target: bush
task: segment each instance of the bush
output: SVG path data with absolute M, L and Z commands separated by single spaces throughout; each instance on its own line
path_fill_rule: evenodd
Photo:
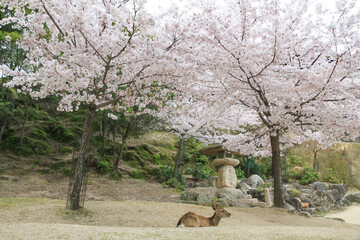
M 207 164 L 203 164 L 199 162 L 197 163 L 196 163 L 195 167 L 191 169 L 190 170 L 191 175 L 198 180 L 206 179 L 210 177 L 213 171 L 212 170 Z
M 72 147 L 64 146 L 60 148 L 59 151 L 61 154 L 66 154 L 73 153 L 73 148 Z
M 333 170 L 334 169 L 330 168 L 328 170 L 327 168 L 327 173 L 324 175 L 323 180 L 323 181 L 336 184 L 340 184 L 340 182 L 338 178 L 334 175 Z
M 69 167 L 64 167 L 60 169 L 60 171 L 62 174 L 62 175 L 66 176 L 70 176 L 71 174 L 71 168 Z
M 165 182 L 163 182 L 163 185 L 164 187 L 167 186 L 173 187 L 178 189 L 182 191 L 185 189 L 185 185 L 184 182 L 179 182 L 174 178 L 172 178 L 170 179 Z
M 73 133 L 68 129 L 63 126 L 59 125 L 60 126 L 56 126 L 51 129 L 51 133 L 52 137 L 61 142 L 66 142 L 73 141 L 76 137 L 74 133 Z
M 170 163 L 164 163 L 166 164 L 162 165 L 158 168 L 157 167 L 156 175 L 157 179 L 162 183 L 165 182 L 170 179 L 173 178 L 174 174 L 174 166 Z
M 244 178 L 245 178 L 245 176 L 244 171 L 240 168 L 242 167 L 239 166 L 235 167 L 235 169 L 236 175 L 238 180 L 240 180 Z
M 47 140 L 47 135 L 46 133 L 41 127 L 37 126 L 32 132 L 31 134 L 33 138 L 34 137 L 36 139 L 43 140 Z
M 143 170 L 133 170 L 132 172 L 131 170 L 130 176 L 135 179 L 142 179 L 142 180 L 150 178 L 149 177 L 149 175 L 147 171 Z
M 302 170 L 301 175 L 302 173 L 302 178 L 300 180 L 300 184 L 306 185 L 320 180 L 320 174 L 311 168 L 310 167 L 306 167 Z
M 123 177 L 120 171 L 116 170 L 118 171 L 114 171 L 110 174 L 109 179 L 112 180 L 118 181 L 122 180 Z
M 31 147 L 34 153 L 41 155 L 48 155 L 52 153 L 52 149 L 49 143 L 45 141 L 40 140 L 36 140 L 32 141 L 30 139 L 28 144 L 30 148 Z
M 291 188 L 289 192 L 288 192 L 291 197 L 294 198 L 301 196 L 300 195 L 300 191 L 294 188 L 292 188 L 292 190 Z
M 97 165 L 97 167 L 101 173 L 106 173 L 110 171 L 111 170 L 111 166 L 110 162 L 105 159 L 104 159 L 100 161 L 99 161 Z

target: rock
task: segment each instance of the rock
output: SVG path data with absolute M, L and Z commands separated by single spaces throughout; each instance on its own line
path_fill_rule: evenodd
M 221 166 L 218 172 L 218 188 L 231 188 L 235 189 L 237 185 L 237 178 L 235 170 L 233 166 L 229 165 Z
M 311 214 L 311 215 L 315 214 L 316 210 L 315 208 L 303 208 L 302 210 L 303 212 L 307 212 Z
M 315 206 L 323 206 L 330 207 L 330 205 L 336 202 L 336 200 L 334 196 L 333 197 L 332 192 L 331 190 L 328 190 L 324 191 L 313 191 L 310 195 L 312 202 Z
M 329 190 L 329 184 L 324 182 L 315 182 L 311 184 L 310 185 L 311 189 L 313 190 L 322 191 Z
M 302 209 L 302 204 L 300 200 L 301 199 L 295 198 L 288 198 L 290 199 L 285 199 L 285 202 L 289 204 L 295 208 L 295 209 L 299 211 L 300 210 Z
M 311 214 L 310 213 L 305 211 L 301 211 L 300 213 L 299 211 L 299 215 L 307 217 L 311 217 Z
M 286 210 L 291 211 L 292 212 L 297 210 L 291 205 L 285 202 L 284 207 Z
M 339 202 L 340 206 L 343 207 L 350 206 L 351 204 L 351 203 L 348 199 L 344 198 L 342 198 Z
M 254 207 L 259 206 L 259 200 L 257 198 L 253 198 L 251 199 L 244 199 L 240 200 L 241 202 L 251 207 Z
M 321 212 L 328 212 L 329 211 L 327 207 L 323 206 L 318 206 L 317 208 L 316 206 L 316 211 Z
M 241 190 L 246 193 L 250 190 L 248 189 L 251 189 L 251 187 L 245 183 L 240 181 L 239 180 L 236 188 Z
M 195 187 L 194 185 L 195 188 L 204 187 L 202 188 L 206 187 L 204 188 L 211 187 L 207 182 L 202 182 L 204 181 L 195 183 Z
M 228 207 L 248 207 L 246 208 L 250 207 L 246 204 L 241 201 L 243 200 L 237 199 L 236 199 L 228 197 L 225 197 L 218 199 L 216 202 L 220 204 L 221 206 Z
M 239 189 L 222 188 L 217 190 L 217 194 L 216 194 L 218 198 L 231 197 L 229 198 L 238 199 L 242 199 L 246 198 L 246 194 L 245 194 Z
M 216 191 L 217 189 L 213 187 L 210 187 L 206 188 L 198 188 L 188 189 L 181 193 L 180 198 L 181 200 L 188 201 L 195 201 L 201 204 L 211 203 L 216 197 Z
M 348 190 L 348 188 L 346 184 L 333 184 L 331 187 L 332 191 L 333 190 L 335 189 L 339 191 L 341 197 L 344 197 Z
M 340 190 L 334 189 L 333 190 L 332 188 L 331 193 L 335 200 L 336 201 L 340 200 L 342 196 L 341 195 L 339 191 Z
M 360 203 L 360 192 L 358 192 L 356 193 L 350 194 L 346 196 L 346 199 L 350 201 L 351 202 L 355 202 Z
M 217 187 L 218 180 L 218 176 L 211 176 L 208 180 L 208 184 L 212 187 Z
M 212 163 L 215 168 L 218 168 L 225 165 L 229 165 L 234 167 L 238 165 L 240 163 L 239 160 L 231 158 L 217 158 L 219 159 L 215 159 Z
M 256 174 L 251 175 L 249 178 L 248 178 L 241 180 L 241 183 L 245 183 L 246 184 L 253 188 L 256 188 L 262 184 L 264 184 L 264 182 L 262 178 L 258 175 Z
M 272 207 L 273 205 L 272 196 L 271 198 L 270 190 L 267 188 L 264 190 L 265 198 L 266 207 Z

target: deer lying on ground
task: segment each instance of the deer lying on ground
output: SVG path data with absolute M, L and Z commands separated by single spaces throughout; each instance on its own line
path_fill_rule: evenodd
M 212 217 L 208 218 L 198 215 L 193 212 L 188 212 L 181 217 L 178 222 L 177 227 L 206 227 L 217 226 L 222 218 L 225 217 L 229 217 L 232 215 L 228 212 L 218 204 L 213 204 L 212 207 L 215 211 L 214 215 Z

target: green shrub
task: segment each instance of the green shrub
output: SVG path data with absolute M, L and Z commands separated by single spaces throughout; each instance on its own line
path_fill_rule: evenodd
M 191 175 L 198 180 L 206 179 L 210 177 L 213 172 L 211 168 L 206 164 L 203 164 L 199 162 L 197 163 L 196 163 L 195 167 L 190 170 L 191 171 Z
M 61 174 L 65 176 L 70 176 L 72 172 L 70 167 L 64 167 L 60 169 Z
M 49 143 L 45 141 L 39 140 L 34 140 L 36 141 L 31 141 L 30 140 L 29 145 L 32 149 L 34 153 L 41 155 L 48 155 L 52 153 L 52 149 Z
M 123 177 L 120 171 L 116 170 L 118 171 L 114 171 L 110 174 L 109 179 L 113 180 L 118 181 L 122 180 Z
M 240 168 L 242 167 L 239 166 L 235 167 L 235 169 L 236 175 L 238 180 L 240 180 L 244 178 L 245 178 L 245 176 L 244 171 Z
M 265 202 L 265 189 L 268 188 L 272 187 L 272 183 L 268 182 L 267 182 L 263 184 L 258 187 L 256 192 L 255 192 L 253 197 L 254 197 L 260 200 L 261 201 Z
M 97 165 L 97 167 L 101 173 L 106 173 L 110 171 L 111 170 L 111 166 L 110 162 L 105 159 L 104 159 L 100 161 L 99 161 Z
M 34 155 L 34 153 L 33 149 L 29 146 L 26 146 L 22 145 L 24 146 L 19 146 L 15 147 L 14 152 L 15 154 L 20 155 L 27 156 L 31 156 L 33 153 Z
M 175 178 L 171 178 L 171 179 L 166 180 L 168 181 L 163 182 L 163 185 L 164 187 L 167 186 L 173 187 L 178 189 L 182 191 L 186 188 L 185 187 L 184 181 L 182 182 L 178 182 Z
M 73 153 L 73 148 L 72 147 L 64 146 L 60 148 L 59 151 L 61 154 L 66 154 Z
M 157 168 L 156 172 L 156 176 L 158 180 L 162 183 L 165 182 L 170 179 L 173 178 L 174 174 L 174 167 L 172 163 L 166 163 Z
M 48 138 L 46 133 L 41 127 L 37 126 L 32 132 L 31 135 L 33 138 L 41 140 L 47 140 Z
M 147 171 L 141 169 L 139 170 L 135 170 L 131 171 L 131 172 L 130 176 L 135 179 L 142 179 L 140 180 L 148 179 L 149 177 L 149 175 Z
M 76 137 L 76 135 L 68 129 L 61 125 L 60 125 L 53 127 L 51 130 L 51 134 L 53 138 L 61 142 L 66 142 L 73 141 Z
M 327 169 L 327 173 L 324 175 L 323 180 L 323 181 L 336 184 L 340 184 L 340 180 L 334 175 L 333 170 L 334 169 L 331 168 Z
M 290 188 L 289 195 L 293 198 L 301 196 L 300 195 L 300 191 L 294 188 L 292 188 L 291 190 Z
M 306 185 L 320 180 L 320 174 L 311 168 L 310 167 L 306 167 L 302 170 L 301 175 L 302 173 L 302 178 L 300 180 L 300 184 Z

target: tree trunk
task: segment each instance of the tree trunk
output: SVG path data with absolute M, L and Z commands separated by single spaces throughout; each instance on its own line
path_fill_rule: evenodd
M 284 202 L 282 196 L 282 190 L 281 169 L 281 164 L 280 151 L 279 132 L 277 131 L 275 136 L 270 135 L 270 139 L 272 152 L 272 166 L 274 182 L 274 206 L 277 207 L 284 207 Z
M 317 171 L 317 164 L 318 166 L 317 161 L 317 151 L 314 151 L 314 157 L 313 155 L 314 159 L 313 167 L 314 171 Z
M 120 162 L 123 158 L 123 154 L 126 142 L 126 140 L 123 136 L 122 141 L 122 142 L 120 150 L 117 158 L 114 164 L 114 170 L 115 172 L 118 168 L 118 166 Z
M 113 140 L 113 158 L 115 161 L 116 155 L 116 124 L 114 120 L 113 123 L 113 130 L 112 134 Z
M 87 155 L 88 147 L 92 130 L 93 121 L 96 110 L 94 106 L 90 106 L 87 113 L 85 122 L 84 126 L 84 130 L 81 141 L 79 153 L 76 166 L 74 170 L 74 176 L 71 183 L 72 188 L 71 189 L 70 200 L 70 204 L 69 208 L 72 210 L 76 210 L 80 208 L 80 199 L 81 189 L 85 171 L 85 162 Z
M 25 120 L 24 120 L 20 136 L 20 146 L 24 145 L 23 144 L 23 140 L 25 133 L 26 124 L 29 116 L 29 112 L 30 111 L 26 110 L 27 113 L 26 114 Z
M 186 137 L 182 136 L 180 138 L 180 143 L 178 153 L 175 161 L 174 172 L 174 178 L 179 182 L 181 182 L 179 171 L 180 166 L 183 156 L 183 148 L 185 140 L 185 138 Z
M 101 157 L 104 157 L 105 153 L 105 135 L 106 131 L 105 127 L 105 123 L 104 116 L 101 121 L 100 128 L 102 136 L 101 152 Z
M 1 127 L 0 136 L 0 146 L 1 148 L 2 138 L 3 134 L 6 127 L 7 122 L 7 118 L 6 120 L 5 118 L 3 126 Z

